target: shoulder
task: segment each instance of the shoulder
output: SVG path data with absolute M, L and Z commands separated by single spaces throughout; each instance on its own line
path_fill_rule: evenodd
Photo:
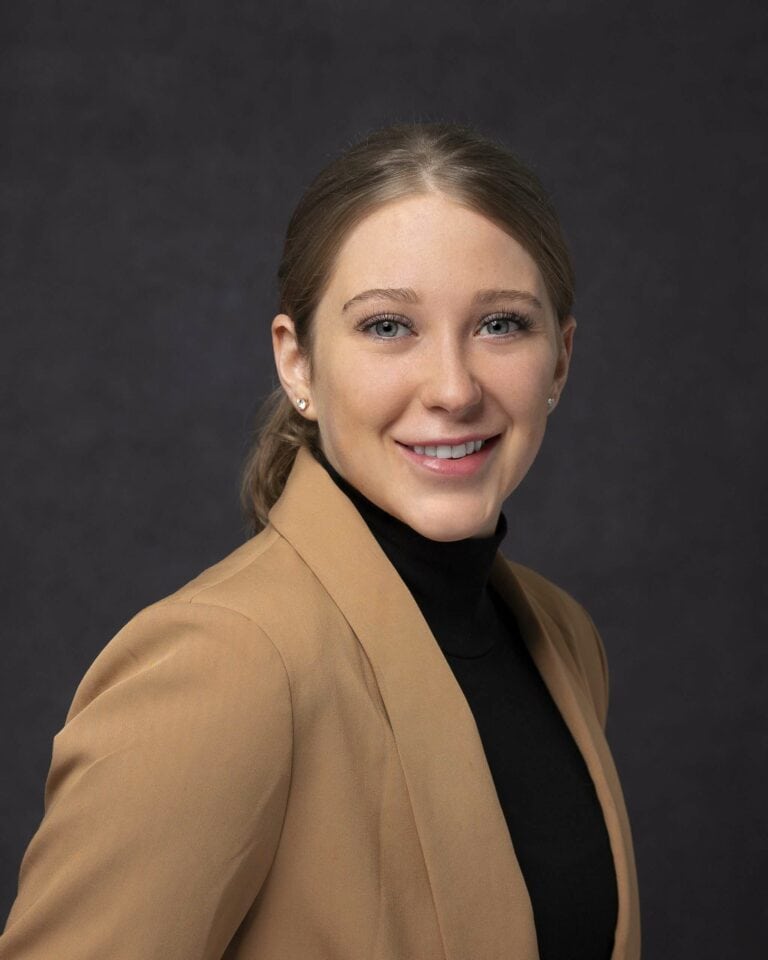
M 593 702 L 601 723 L 605 726 L 609 700 L 609 675 L 606 654 L 602 640 L 592 617 L 583 605 L 572 595 L 556 583 L 529 567 L 504 557 L 505 562 L 511 570 L 540 615 L 547 621 L 551 635 L 565 658 L 577 672 Z
M 242 744 L 258 731 L 271 730 L 273 742 L 287 751 L 291 736 L 292 712 L 290 683 L 283 659 L 269 637 L 256 624 L 236 612 L 218 605 L 185 603 L 164 599 L 139 611 L 106 644 L 82 677 L 67 713 L 65 727 L 89 738 L 103 738 L 108 730 L 116 745 L 136 741 L 164 743 L 175 752 L 196 752 L 200 761 L 216 752 L 223 743 L 235 740 Z
M 298 673 L 314 662 L 323 638 L 345 636 L 350 628 L 314 572 L 296 550 L 275 528 L 270 525 L 167 595 L 139 610 L 107 643 L 88 670 L 77 691 L 70 715 L 107 687 L 114 687 L 130 677 L 133 684 L 150 675 L 173 671 L 177 685 L 183 680 L 190 695 L 197 688 L 203 698 L 218 702 L 222 695 L 239 697 L 245 710 L 256 683 L 260 692 L 286 699 Z M 338 655 L 338 642 L 332 648 Z
M 268 525 L 265 529 L 204 570 L 160 602 L 186 604 L 191 606 L 210 605 L 224 608 L 251 620 L 269 633 L 277 610 L 282 618 L 288 613 L 311 605 L 324 595 L 316 577 L 296 550 L 273 526 Z
M 201 716 L 224 702 L 250 710 L 255 681 L 263 692 L 268 686 L 276 698 L 285 699 L 290 689 L 283 657 L 257 617 L 259 584 L 264 582 L 263 569 L 275 571 L 277 566 L 260 563 L 259 558 L 278 546 L 275 535 L 265 532 L 244 543 L 173 592 L 141 608 L 112 636 L 92 663 L 78 687 L 67 720 L 105 693 L 156 686 L 160 697 L 164 683 L 170 684 L 175 697 L 196 696 Z

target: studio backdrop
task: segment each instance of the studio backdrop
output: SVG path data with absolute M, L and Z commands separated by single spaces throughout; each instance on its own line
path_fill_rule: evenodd
M 607 648 L 611 685 L 608 737 L 620 773 L 636 843 L 645 957 L 703 960 L 757 956 L 768 941 L 765 760 L 767 672 L 764 547 L 765 355 L 765 107 L 766 17 L 764 4 L 545 2 L 423 4 L 142 2 L 97 4 L 5 3 L 2 14 L 2 339 L 0 379 L 3 659 L 0 699 L 0 911 L 3 921 L 15 894 L 20 858 L 41 817 L 51 746 L 83 672 L 103 646 L 139 609 L 174 590 L 246 539 L 237 485 L 259 404 L 276 384 L 268 328 L 277 308 L 275 273 L 288 216 L 313 173 L 362 134 L 392 120 L 453 120 L 498 138 L 532 165 L 552 194 L 577 266 L 576 329 L 570 378 L 535 465 L 507 503 L 506 554 L 561 584 L 591 611 Z

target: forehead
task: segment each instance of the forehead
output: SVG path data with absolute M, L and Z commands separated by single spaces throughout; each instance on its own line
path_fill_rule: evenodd
M 472 293 L 478 289 L 512 287 L 526 289 L 544 301 L 546 293 L 542 277 L 535 262 L 522 245 L 487 217 L 438 192 L 407 197 L 385 204 L 363 218 L 346 236 L 337 256 L 325 295 L 335 306 L 367 287 L 413 287 L 425 296 Z

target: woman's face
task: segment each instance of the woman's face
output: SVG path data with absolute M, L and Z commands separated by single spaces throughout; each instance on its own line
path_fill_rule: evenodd
M 310 402 L 303 415 L 318 421 L 322 447 L 332 466 L 370 500 L 430 539 L 445 541 L 492 534 L 503 503 L 526 475 L 542 443 L 548 412 L 547 397 L 559 397 L 567 375 L 576 320 L 570 317 L 560 330 L 537 265 L 521 245 L 488 219 L 438 192 L 392 201 L 364 218 L 346 237 L 327 287 L 315 313 L 311 370 L 296 345 L 292 321 L 281 313 L 272 324 L 275 355 L 282 382 L 292 401 L 305 396 Z

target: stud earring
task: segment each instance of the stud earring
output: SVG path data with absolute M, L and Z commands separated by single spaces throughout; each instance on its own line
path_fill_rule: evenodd
M 308 405 L 308 400 L 302 397 L 296 399 L 296 403 L 300 411 L 305 411 Z
M 548 408 L 551 410 L 553 406 L 554 402 L 554 398 L 550 396 L 547 399 Z

